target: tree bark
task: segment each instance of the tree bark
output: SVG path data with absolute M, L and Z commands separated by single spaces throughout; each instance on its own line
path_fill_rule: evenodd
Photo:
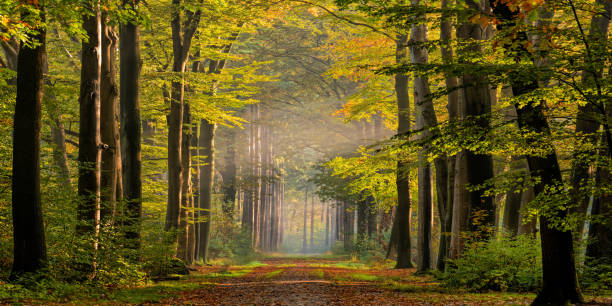
M 200 125 L 200 134 L 199 143 L 200 151 L 199 155 L 203 158 L 203 163 L 200 167 L 200 187 L 199 185 L 200 197 L 199 207 L 201 222 L 200 221 L 199 245 L 199 256 L 205 263 L 208 259 L 208 248 L 211 228 L 212 196 L 212 190 L 214 175 L 214 138 L 215 124 L 212 124 L 205 120 L 201 120 Z
M 88 39 L 83 40 L 82 47 L 81 83 L 79 100 L 80 108 L 79 151 L 78 157 L 79 165 L 78 194 L 81 199 L 77 207 L 77 217 L 78 221 L 77 234 L 96 234 L 100 215 L 100 169 L 102 145 L 100 135 L 100 89 L 101 67 L 101 19 L 98 5 L 94 3 L 94 7 L 90 7 L 94 15 L 86 15 L 82 23 Z
M 102 57 L 100 90 L 101 94 L 100 99 L 100 124 L 101 140 L 105 147 L 102 153 L 101 176 L 101 206 L 100 219 L 103 224 L 112 224 L 115 216 L 116 207 L 118 174 L 117 169 L 118 156 L 120 152 L 119 141 L 119 128 L 118 121 L 117 106 L 119 95 L 119 90 L 116 78 L 116 68 L 115 64 L 117 41 L 116 33 L 113 27 L 109 25 L 109 16 L 105 12 L 102 17 L 101 31 L 102 35 Z
M 345 252 L 350 252 L 353 250 L 354 242 L 353 238 L 354 238 L 354 211 L 349 211 L 351 207 L 349 203 L 345 202 L 343 205 L 342 213 L 343 219 L 343 230 L 344 248 Z
M 184 109 L 181 151 L 182 172 L 181 199 L 180 216 L 178 232 L 178 236 L 177 257 L 181 259 L 187 264 L 191 264 L 191 258 L 188 245 L 190 231 L 189 230 L 189 223 L 190 207 L 192 206 L 193 200 L 191 190 L 191 152 L 190 147 L 192 135 L 191 122 L 191 115 L 189 105 L 188 103 L 184 103 Z
M 412 268 L 411 255 L 411 239 L 410 235 L 411 219 L 411 211 L 409 183 L 409 178 L 410 174 L 408 162 L 404 161 L 402 156 L 398 157 L 396 182 L 398 195 L 398 205 L 396 213 L 397 215 L 396 219 L 398 235 L 397 252 L 397 261 L 396 268 Z M 404 74 L 397 74 L 395 77 L 395 85 L 398 107 L 398 135 L 403 135 L 407 138 L 406 134 L 410 132 L 410 115 L 409 80 L 408 76 Z M 399 64 L 404 63 L 407 57 L 406 45 L 409 38 L 405 35 L 398 35 L 396 42 L 396 62 Z
M 573 244 L 571 231 L 557 228 L 550 221 L 557 218 L 564 219 L 567 215 L 567 207 L 557 207 L 539 216 L 542 251 L 543 279 L 543 287 L 532 304 L 554 304 L 581 303 L 583 299 L 579 288 L 575 264 Z M 527 156 L 530 174 L 534 178 L 539 177 L 540 179 L 534 186 L 535 195 L 550 196 L 554 197 L 554 193 L 563 192 L 561 186 L 563 182 L 556 152 L 554 150 L 545 156 Z M 552 135 L 542 107 L 545 101 L 536 101 L 523 106 L 515 105 L 519 127 L 524 130 L 548 137 Z M 539 88 L 538 81 L 534 76 L 530 79 L 514 74 L 509 76 L 515 98 L 530 93 Z M 507 4 L 491 1 L 491 6 L 496 17 L 505 23 L 498 25 L 498 30 L 503 31 L 506 26 L 512 26 L 516 25 L 518 13 L 509 8 Z M 526 40 L 526 33 L 522 32 L 512 36 L 512 43 L 522 43 L 521 39 Z M 527 139 L 529 145 L 541 140 Z M 527 50 L 519 50 L 520 54 L 527 55 Z M 509 48 L 508 43 L 504 48 Z
M 142 212 L 141 145 L 140 92 L 140 72 L 141 68 L 140 49 L 140 28 L 134 21 L 120 25 L 120 111 L 121 123 L 120 127 L 121 147 L 123 192 L 126 207 L 123 224 L 127 247 L 136 250 L 140 249 L 140 228 Z M 138 0 L 126 0 L 123 5 L 137 8 Z
M 173 71 L 180 77 L 180 81 L 172 81 L 172 92 L 170 102 L 170 113 L 167 118 L 168 124 L 168 197 L 165 230 L 177 230 L 179 223 L 179 219 L 181 199 L 181 189 L 183 180 L 182 175 L 182 155 L 181 150 L 182 144 L 184 89 L 184 74 L 192 40 L 199 23 L 201 12 L 199 9 L 195 12 L 187 11 L 183 12 L 181 6 L 181 0 L 172 0 L 172 17 L 171 22 L 173 46 Z M 185 20 L 181 17 L 185 15 Z
M 589 169 L 592 162 L 591 158 L 597 155 L 592 148 L 596 147 L 597 141 L 597 132 L 601 126 L 597 106 L 592 103 L 587 103 L 584 105 L 579 105 L 576 120 L 575 132 L 578 137 L 582 137 L 586 145 L 578 146 L 573 155 L 572 166 L 572 171 L 570 181 L 573 191 L 575 207 L 574 212 L 578 214 L 580 218 L 575 230 L 579 235 L 583 232 L 584 222 L 591 193 L 588 182 L 589 178 Z M 612 2 L 604 0 L 597 0 L 596 4 L 603 7 L 603 12 L 599 12 L 592 17 L 590 27 L 589 40 L 593 46 L 606 46 L 612 12 Z M 583 83 L 589 84 L 595 81 L 593 74 L 588 71 L 582 71 L 582 77 Z M 603 71 L 603 64 L 593 67 L 597 73 L 597 78 L 601 78 Z
M 459 213 L 461 215 L 453 215 L 453 234 L 451 238 L 451 257 L 459 256 L 463 252 L 464 239 L 466 238 L 464 226 L 470 231 L 469 237 L 484 241 L 490 237 L 495 220 L 495 208 L 493 197 L 484 195 L 484 190 L 480 189 L 471 191 L 463 190 L 470 186 L 477 186 L 481 185 L 494 176 L 492 155 L 472 151 L 465 149 L 457 156 L 456 164 L 461 160 L 462 165 L 456 165 L 455 192 L 453 203 L 455 213 Z M 461 104 L 458 108 L 458 115 L 460 119 L 467 122 L 467 120 L 478 129 L 479 137 L 484 138 L 490 128 L 491 100 L 491 93 L 486 78 L 479 73 L 474 74 L 467 72 L 460 77 L 461 97 Z M 478 53 L 482 52 L 479 41 L 485 38 L 481 25 L 463 20 L 457 29 L 457 39 L 468 44 L 462 52 L 473 52 Z M 466 2 L 469 8 L 475 11 L 480 10 L 480 4 L 470 0 Z M 460 169 L 466 173 L 459 172 Z
M 19 49 L 17 60 L 17 92 L 14 116 L 13 137 L 12 190 L 13 250 L 13 264 L 11 274 L 11 279 L 15 279 L 25 273 L 39 271 L 47 266 L 47 257 L 40 187 L 40 150 L 43 94 L 44 88 L 44 77 L 43 73 L 46 49 L 46 33 L 44 28 L 37 28 L 38 32 L 32 39 L 39 43 L 36 47 L 32 48 L 23 43 Z M 44 23 L 44 11 L 42 7 L 37 7 L 41 12 L 41 18 Z
M 432 169 L 427 157 L 430 138 L 439 133 L 437 126 L 437 120 L 430 91 L 428 78 L 415 73 L 414 80 L 414 98 L 416 117 L 416 129 L 421 131 L 418 139 L 423 142 L 422 148 L 419 152 L 418 185 L 418 246 L 417 267 L 419 272 L 425 272 L 431 268 L 431 235 L 433 219 L 433 200 Z M 410 52 L 413 64 L 419 65 L 428 64 L 428 52 L 422 44 L 427 43 L 427 29 L 425 24 L 417 24 L 412 27 L 411 40 L 415 43 L 410 46 Z M 446 205 L 446 181 L 447 171 L 446 158 L 443 156 L 438 158 L 436 163 L 438 190 L 439 209 L 444 209 Z M 413 5 L 418 5 L 420 1 L 413 1 Z M 418 16 L 424 18 L 426 16 Z
M 307 215 L 308 195 L 308 187 L 305 191 L 304 211 L 303 212 L 303 238 L 302 249 L 303 253 L 306 253 L 307 249 Z
M 449 254 L 451 236 L 452 218 L 453 209 L 455 168 L 455 156 L 447 156 L 446 169 L 447 169 L 446 178 L 440 175 L 436 174 L 436 186 L 437 190 L 442 190 L 442 185 L 438 183 L 441 179 L 446 179 L 446 198 L 445 207 L 441 207 L 440 198 L 438 201 L 438 210 L 440 218 L 441 228 L 437 265 L 437 269 L 441 271 L 445 271 L 445 261 Z M 440 32 L 441 54 L 444 63 L 449 64 L 453 62 L 453 50 L 450 44 L 452 37 L 452 23 L 448 9 L 448 0 L 441 0 L 441 7 L 442 11 L 441 15 Z M 449 72 L 445 72 L 445 83 L 448 94 L 448 102 L 447 107 L 449 119 L 449 123 L 454 123 L 457 118 L 457 113 L 459 101 L 458 82 L 456 76 Z M 436 171 L 438 171 L 438 164 L 436 164 Z

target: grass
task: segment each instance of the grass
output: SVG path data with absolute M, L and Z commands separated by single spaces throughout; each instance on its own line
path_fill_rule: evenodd
M 241 277 L 253 271 L 252 269 L 242 269 L 238 270 L 223 270 L 206 274 L 198 274 L 188 277 L 191 278 L 228 278 Z
M 276 267 L 283 268 L 296 267 L 299 265 L 295 264 L 278 264 L 280 265 L 276 265 Z
M 279 275 L 283 272 L 283 269 L 279 269 L 279 270 L 272 271 L 265 274 L 264 277 L 265 278 L 269 279 L 275 277 Z
M 170 281 L 168 282 L 164 282 L 121 290 L 113 291 L 108 294 L 108 299 L 114 302 L 135 304 L 150 303 L 155 303 L 160 301 L 163 299 L 178 296 L 174 293 L 191 290 L 194 290 L 203 286 L 210 285 L 214 285 L 211 283 L 195 283 Z
M 317 269 L 310 272 L 313 276 L 320 279 L 324 279 L 325 277 L 324 271 L 321 269 Z

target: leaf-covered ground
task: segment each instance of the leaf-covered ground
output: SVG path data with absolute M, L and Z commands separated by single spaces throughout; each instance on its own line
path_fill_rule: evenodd
M 215 265 L 199 267 L 189 275 L 176 280 L 159 282 L 137 287 L 111 290 L 102 294 L 83 293 L 64 300 L 60 303 L 103 305 L 130 304 L 149 305 L 166 304 L 217 305 L 520 305 L 529 304 L 536 295 L 528 293 L 470 293 L 455 289 L 443 288 L 431 275 L 416 275 L 414 269 L 396 270 L 389 265 L 371 266 L 341 258 L 310 257 L 270 258 L 240 266 Z M 612 297 L 587 297 L 589 304 L 612 305 Z M 35 299 L 17 300 L 27 304 L 55 304 L 59 302 Z M 8 302 L 0 300 L 0 304 Z
M 390 304 L 419 305 L 442 304 L 446 305 L 487 304 L 528 304 L 533 298 L 534 294 L 494 293 L 475 294 L 460 292 L 443 288 L 430 276 L 415 276 L 415 269 L 397 270 L 386 267 L 373 268 L 362 264 L 340 259 L 310 258 L 269 258 L 258 263 L 245 266 L 213 266 L 200 268 L 191 275 L 180 281 L 181 285 L 167 292 L 171 297 L 159 299 L 159 294 L 148 301 L 144 300 L 132 301 L 140 303 L 185 304 L 266 305 L 386 305 Z

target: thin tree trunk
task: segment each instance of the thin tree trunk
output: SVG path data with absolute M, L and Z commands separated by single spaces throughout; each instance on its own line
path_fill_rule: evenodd
M 302 249 L 303 253 L 306 253 L 307 249 L 307 215 L 308 195 L 308 187 L 305 191 L 305 195 L 303 221 L 303 238 Z
M 16 279 L 23 273 L 39 271 L 47 266 L 47 257 L 40 187 L 40 150 L 44 80 L 43 72 L 46 49 L 46 33 L 44 28 L 39 28 L 37 34 L 31 38 L 40 44 L 32 48 L 24 44 L 20 47 L 17 59 L 17 94 L 14 114 L 13 139 L 12 190 L 13 252 L 13 264 L 11 274 L 11 279 Z M 44 9 L 40 7 L 42 21 L 44 22 Z M 26 12 L 21 17 L 29 17 Z
M 129 22 L 120 25 L 120 111 L 121 123 L 120 127 L 121 147 L 123 192 L 126 208 L 126 214 L 123 221 L 126 246 L 137 251 L 140 247 L 140 228 L 142 212 L 141 143 L 140 94 L 140 74 L 141 64 L 139 43 L 140 33 L 139 26 L 135 23 Z M 134 7 L 138 4 L 138 0 L 125 0 L 124 6 Z
M 330 228 L 330 210 L 329 203 L 327 203 L 326 206 L 325 228 L 325 246 L 328 247 L 329 247 L 329 243 L 330 239 L 329 240 Z
M 51 129 L 53 144 L 53 159 L 59 170 L 59 174 L 60 178 L 62 178 L 64 186 L 70 190 L 72 189 L 72 180 L 70 175 L 69 162 L 67 154 L 66 145 L 66 139 L 64 126 L 58 116 L 53 116 L 55 117 L 51 123 Z
M 199 208 L 199 192 L 200 170 L 199 164 L 193 162 L 193 158 L 198 155 L 198 123 L 192 123 L 191 140 L 191 156 L 192 160 L 191 164 L 191 183 L 190 190 L 191 188 L 192 199 L 190 207 L 189 218 L 191 222 L 188 226 L 188 247 L 187 249 L 189 258 L 193 261 L 196 259 L 198 252 L 198 244 L 199 222 L 196 221 L 199 217 L 199 211 L 195 208 Z
M 345 202 L 343 205 L 343 228 L 344 248 L 345 252 L 350 252 L 353 250 L 354 240 L 354 215 L 355 215 L 353 211 L 349 211 L 350 207 L 349 203 Z
M 369 206 L 367 201 L 365 200 L 360 200 L 357 207 L 357 239 L 360 240 L 366 239 L 367 231 Z
M 188 103 L 184 103 L 184 109 L 183 124 L 181 156 L 182 168 L 182 172 L 181 199 L 180 216 L 178 232 L 178 236 L 177 257 L 183 260 L 187 264 L 191 264 L 188 245 L 189 237 L 189 222 L 190 206 L 192 205 L 191 184 L 191 151 L 190 147 L 192 135 L 191 122 L 191 115 L 189 105 Z

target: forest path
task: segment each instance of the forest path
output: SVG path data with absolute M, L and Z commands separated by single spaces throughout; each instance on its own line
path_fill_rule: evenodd
M 190 282 L 197 282 L 197 289 L 177 293 L 175 297 L 163 300 L 161 304 L 232 305 L 439 305 L 528 304 L 534 295 L 501 293 L 481 294 L 473 294 L 452 292 L 439 286 L 431 276 L 414 276 L 415 269 L 397 270 L 386 267 L 372 267 L 342 259 L 334 259 L 311 257 L 303 258 L 267 258 L 258 263 L 245 266 L 216 266 L 202 267 L 183 281 Z

